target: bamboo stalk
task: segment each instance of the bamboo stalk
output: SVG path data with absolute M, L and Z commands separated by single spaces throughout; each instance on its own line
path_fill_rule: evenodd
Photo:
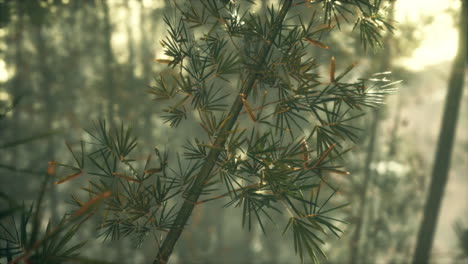
M 468 6 L 468 0 L 461 0 L 462 3 L 459 33 L 459 44 L 458 51 L 453 64 L 449 82 L 442 121 L 434 163 L 430 187 L 424 210 L 424 214 L 419 231 L 416 248 L 413 258 L 413 263 L 423 264 L 429 262 L 429 260 L 442 199 L 448 178 L 451 157 L 455 135 L 458 116 L 463 93 L 464 78 L 467 62 L 467 44 Z

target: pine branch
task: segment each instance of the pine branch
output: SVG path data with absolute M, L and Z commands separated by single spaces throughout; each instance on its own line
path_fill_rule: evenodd
M 166 264 L 173 250 L 175 245 L 181 234 L 197 202 L 199 197 L 203 190 L 204 185 L 215 165 L 221 150 L 215 149 L 211 149 L 192 186 L 184 193 L 185 200 L 178 213 L 173 226 L 165 238 L 153 263 L 156 264 Z M 230 118 L 220 131 L 214 145 L 220 147 L 224 148 L 227 139 L 228 131 L 232 130 L 239 115 L 243 107 L 242 99 L 246 99 L 254 87 L 258 78 L 258 74 L 254 72 L 249 72 L 245 82 L 234 102 L 228 115 Z M 282 26 L 287 13 L 291 7 L 292 0 L 286 0 L 283 4 L 275 22 L 274 26 L 270 32 L 267 40 L 270 42 L 265 43 L 260 53 L 257 69 L 262 69 L 265 61 L 271 49 L 271 44 L 277 36 Z

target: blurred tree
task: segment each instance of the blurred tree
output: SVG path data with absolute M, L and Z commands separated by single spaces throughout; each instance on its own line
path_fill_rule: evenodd
M 353 236 L 350 240 L 350 258 L 349 263 L 351 264 L 362 263 L 360 256 L 362 229 L 364 222 L 366 209 L 368 198 L 367 196 L 372 173 L 371 169 L 376 153 L 376 139 L 378 131 L 378 127 L 381 119 L 381 112 L 379 108 L 372 111 L 372 119 L 369 131 L 369 138 L 366 153 L 366 157 L 364 161 L 363 170 L 364 177 L 359 199 L 357 202 L 359 207 L 356 213 L 357 222 L 355 228 Z M 386 48 L 385 52 L 381 52 L 379 60 L 375 60 L 376 64 L 375 69 L 381 73 L 387 71 L 391 68 L 391 61 L 392 57 L 391 50 L 391 42 L 392 34 L 387 33 L 383 41 Z M 396 0 L 391 0 L 389 3 L 389 20 L 393 21 L 394 19 L 393 12 Z
M 104 51 L 105 79 L 104 77 L 105 82 L 107 102 L 107 107 L 106 111 L 107 115 L 107 121 L 108 119 L 112 127 L 114 123 L 114 113 L 115 111 L 114 106 L 118 97 L 115 96 L 117 92 L 117 86 L 115 82 L 114 73 L 114 57 L 112 45 L 111 43 L 112 39 L 112 24 L 109 12 L 109 4 L 107 0 L 103 0 L 100 2 L 103 16 L 103 26 L 104 40 L 103 44 Z
M 461 220 L 460 220 L 455 223 L 454 227 L 454 231 L 455 231 L 458 238 L 459 250 L 459 255 L 454 259 L 468 259 L 468 227 L 463 226 Z
M 53 128 L 54 117 L 56 110 L 56 100 L 53 98 L 57 96 L 54 90 L 55 84 L 55 76 L 52 70 L 51 65 L 53 56 L 47 44 L 52 42 L 45 37 L 46 19 L 51 18 L 49 13 L 50 7 L 46 6 L 41 6 L 39 2 L 30 2 L 26 4 L 28 12 L 27 14 L 30 18 L 33 25 L 34 41 L 37 57 L 37 64 L 40 72 L 39 85 L 43 97 L 43 101 L 48 103 L 44 105 L 45 119 L 44 117 L 45 127 Z M 52 219 L 56 222 L 58 221 L 57 202 L 57 194 L 55 189 L 51 189 L 49 193 L 51 204 Z M 51 137 L 48 141 L 45 154 L 52 160 L 55 160 L 55 141 Z
M 12 83 L 10 90 L 10 94 L 15 98 L 21 98 L 24 94 L 24 90 L 25 72 L 23 51 L 24 35 L 24 9 L 20 2 L 16 2 L 14 8 L 16 9 L 17 21 L 15 24 L 15 33 L 14 41 L 15 53 L 14 60 L 15 74 L 13 78 Z M 18 140 L 20 116 L 18 111 L 13 111 L 13 115 L 11 128 L 15 132 L 13 136 L 13 140 Z M 18 168 L 18 150 L 16 147 L 13 151 L 13 158 L 14 164 L 12 164 L 14 168 Z M 2 14 L 6 17 L 10 15 L 7 14 Z M 9 6 L 5 3 L 2 3 L 2 5 Z M 14 176 L 18 176 L 15 172 Z
M 453 63 L 452 69 L 449 81 L 441 127 L 433 166 L 431 181 L 424 210 L 424 214 L 419 231 L 417 243 L 413 258 L 413 263 L 428 263 L 433 243 L 435 230 L 445 187 L 447 182 L 451 156 L 455 137 L 455 132 L 463 91 L 466 68 L 468 60 L 467 51 L 468 41 L 467 43 L 468 7 L 468 1 L 461 0 L 461 4 L 458 51 Z

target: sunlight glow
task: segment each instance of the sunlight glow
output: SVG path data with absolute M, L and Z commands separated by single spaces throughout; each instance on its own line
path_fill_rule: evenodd
M 454 18 L 446 10 L 450 8 L 459 8 L 460 1 L 418 0 L 413 0 L 409 1 L 396 1 L 396 21 L 408 21 L 414 23 L 421 23 L 422 18 L 432 16 L 434 20 L 428 25 L 422 26 L 419 34 L 423 38 L 420 46 L 416 49 L 411 57 L 401 60 L 400 63 L 413 70 L 421 70 L 427 66 L 437 64 L 445 61 L 449 61 L 453 59 L 455 55 L 457 47 L 457 31 L 454 25 Z
M 0 102 L 2 101 L 6 101 L 10 100 L 10 94 L 4 91 L 0 91 Z
M 0 60 L 0 82 L 5 82 L 7 81 L 9 77 L 8 78 L 8 73 L 6 64 L 4 60 Z

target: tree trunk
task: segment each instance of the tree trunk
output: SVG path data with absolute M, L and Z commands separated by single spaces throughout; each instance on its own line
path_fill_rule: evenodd
M 350 242 L 350 258 L 349 263 L 352 264 L 361 263 L 360 256 L 360 246 L 366 212 L 367 200 L 367 195 L 369 187 L 369 183 L 371 180 L 371 167 L 376 151 L 376 143 L 379 124 L 381 116 L 380 112 L 381 112 L 380 108 L 373 110 L 369 139 L 364 166 L 364 179 L 358 202 L 359 206 L 356 217 L 357 221 L 355 230 Z M 391 66 L 391 40 L 392 36 L 388 33 L 383 42 L 384 42 L 385 52 L 381 52 L 382 56 L 379 65 L 376 66 L 379 71 L 387 71 Z M 390 9 L 392 10 L 395 4 L 396 0 L 392 0 L 391 3 L 392 7 Z
M 116 87 L 114 77 L 113 69 L 114 63 L 114 59 L 111 40 L 112 34 L 112 27 L 109 14 L 109 8 L 107 0 L 102 0 L 101 5 L 102 3 L 104 26 L 104 56 L 105 74 L 104 72 L 105 80 L 105 87 L 107 94 L 107 119 L 109 123 L 110 127 L 112 127 L 114 123 L 114 104 L 116 103 L 115 99 Z
M 349 263 L 354 264 L 359 263 L 360 251 L 360 242 L 362 234 L 362 229 L 365 217 L 365 213 L 367 202 L 367 195 L 371 174 L 371 169 L 370 165 L 372 162 L 375 151 L 376 134 L 378 129 L 379 119 L 379 112 L 381 112 L 377 109 L 373 111 L 373 117 L 370 129 L 370 136 L 367 149 L 365 161 L 364 178 L 362 189 L 360 193 L 359 200 L 359 207 L 356 218 L 357 218 L 356 229 L 355 227 L 354 233 L 350 241 L 350 259 Z
M 155 28 L 157 24 L 153 23 L 154 19 L 150 16 L 148 17 L 151 19 L 147 19 L 148 15 L 145 11 L 145 8 L 142 0 L 140 0 L 140 8 L 141 12 L 140 17 L 140 32 L 141 36 L 140 43 L 141 58 L 142 70 L 142 78 L 144 85 L 149 85 L 151 78 L 151 69 L 152 71 L 151 63 L 153 63 L 153 55 L 150 46 L 154 43 L 153 38 L 154 35 L 152 30 L 147 30 L 147 24 L 149 23 L 151 29 Z M 151 144 L 153 144 L 152 132 L 152 115 L 154 111 L 154 103 L 150 103 L 143 112 L 144 122 L 143 130 L 145 140 Z M 161 16 L 162 16 L 163 12 L 160 12 Z M 166 6 L 164 10 L 168 9 Z
M 39 88 L 43 96 L 43 102 L 45 109 L 44 123 L 47 130 L 51 130 L 53 126 L 54 115 L 56 106 L 52 90 L 54 79 L 51 69 L 50 57 L 52 57 L 47 46 L 47 39 L 44 35 L 44 29 L 45 27 L 44 20 L 39 20 L 42 21 L 34 25 L 33 24 L 34 32 L 34 38 L 38 61 L 37 65 L 40 73 Z M 56 223 L 58 222 L 57 201 L 57 193 L 56 188 L 52 188 L 49 190 L 50 200 L 51 217 Z M 55 159 L 55 146 L 54 137 L 50 137 L 48 140 L 45 154 L 48 159 L 53 160 Z
M 458 51 L 453 64 L 448 86 L 448 92 L 446 98 L 443 117 L 436 152 L 429 191 L 426 202 L 422 221 L 418 235 L 416 249 L 413 258 L 413 263 L 423 264 L 429 262 L 429 260 L 442 199 L 447 181 L 450 165 L 450 160 L 452 152 L 458 115 L 463 93 L 464 78 L 467 61 L 467 49 L 468 0 L 462 0 L 462 7 L 459 37 Z
M 17 17 L 18 21 L 15 21 L 15 34 L 14 38 L 15 50 L 15 74 L 14 78 L 12 82 L 11 93 L 15 100 L 19 97 L 23 95 L 24 91 L 24 84 L 23 86 L 25 68 L 24 67 L 23 55 L 24 21 L 24 15 L 23 6 L 21 2 L 16 2 L 17 13 Z M 13 141 L 19 140 L 20 130 L 20 125 L 21 121 L 18 109 L 13 109 L 12 126 L 13 133 L 12 137 Z M 13 161 L 14 168 L 18 169 L 19 152 L 17 147 L 12 150 L 13 154 Z M 16 170 L 12 176 L 16 179 L 18 179 L 18 174 Z

